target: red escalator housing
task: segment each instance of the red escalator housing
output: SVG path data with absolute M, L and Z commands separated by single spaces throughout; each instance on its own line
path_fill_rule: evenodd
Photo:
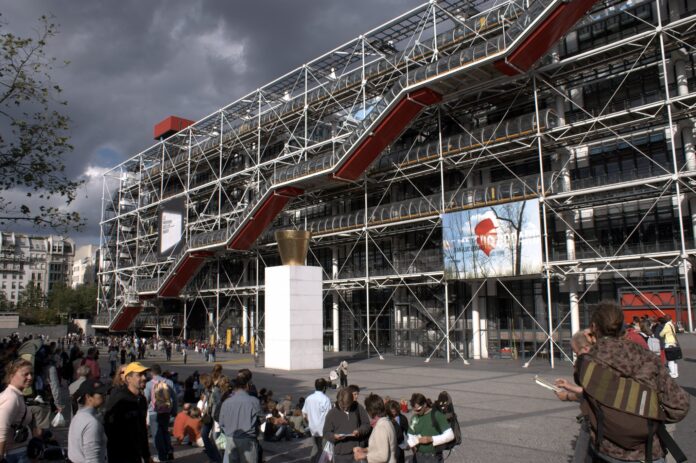
M 177 297 L 183 288 L 198 271 L 202 266 L 208 257 L 214 255 L 210 252 L 196 252 L 186 254 L 177 267 L 170 273 L 168 278 L 157 295 L 162 298 L 172 298 Z
M 294 187 L 285 187 L 276 191 L 259 206 L 256 213 L 247 221 L 228 247 L 229 249 L 242 250 L 248 250 L 260 235 L 282 210 L 289 201 L 303 193 L 304 190 Z
M 386 147 L 394 141 L 411 121 L 418 115 L 423 108 L 441 101 L 442 95 L 428 88 L 424 88 L 412 92 L 398 102 L 389 114 L 380 122 L 371 135 L 367 137 L 337 171 L 331 177 L 337 180 L 353 181 L 358 178 Z
M 572 0 L 560 4 L 506 59 L 495 62 L 495 67 L 502 73 L 509 76 L 517 75 L 530 69 L 533 64 L 539 59 L 582 17 L 590 10 L 597 0 Z
M 130 326 L 139 313 L 142 311 L 142 306 L 126 306 L 122 308 L 122 309 L 112 321 L 109 327 L 109 331 L 116 332 L 123 332 L 127 331 Z

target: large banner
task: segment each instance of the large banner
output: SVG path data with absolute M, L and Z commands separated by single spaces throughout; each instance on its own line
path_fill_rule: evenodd
M 182 239 L 184 234 L 185 218 L 185 202 L 183 198 L 176 198 L 164 204 L 160 211 L 159 223 L 160 237 L 160 247 L 159 251 L 161 255 L 170 255 L 176 253 L 183 243 Z
M 542 254 L 538 199 L 528 200 L 445 214 L 443 216 L 443 248 L 445 275 L 447 279 L 475 279 L 536 274 L 542 272 Z

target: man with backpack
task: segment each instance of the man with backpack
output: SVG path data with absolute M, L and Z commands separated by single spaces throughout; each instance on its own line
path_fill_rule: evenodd
M 413 463 L 439 463 L 444 461 L 443 451 L 453 448 L 451 443 L 457 439 L 447 416 L 438 409 L 439 403 L 434 404 L 420 393 L 413 393 L 410 403 L 414 413 L 409 428 L 409 434 L 419 437 L 417 443 L 411 443 L 414 454 Z M 451 406 L 451 399 L 443 397 L 443 402 L 446 398 Z M 456 422 L 456 414 L 452 417 Z
M 150 431 L 160 462 L 170 461 L 174 460 L 173 449 L 169 432 L 169 423 L 171 416 L 177 412 L 176 394 L 174 385 L 172 381 L 161 376 L 162 372 L 160 365 L 154 364 L 150 369 L 152 376 L 151 380 L 147 382 L 144 395 L 148 403 L 148 415 Z
M 675 381 L 653 353 L 625 338 L 623 311 L 615 302 L 599 302 L 591 315 L 591 332 L 596 342 L 587 353 L 579 356 L 575 366 L 575 382 L 583 388 L 582 413 L 590 420 L 591 450 L 599 461 L 643 462 L 650 463 L 664 462 L 665 455 L 668 450 L 677 461 L 682 461 L 680 451 L 665 429 L 665 424 L 681 421 L 689 411 L 689 396 Z

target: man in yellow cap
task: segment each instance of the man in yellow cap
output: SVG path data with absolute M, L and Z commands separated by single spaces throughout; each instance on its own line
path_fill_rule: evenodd
M 107 437 L 107 449 L 108 461 L 123 463 L 152 463 L 147 435 L 147 427 L 146 423 L 147 407 L 146 400 L 142 392 L 146 383 L 145 372 L 149 369 L 138 362 L 131 362 L 126 366 L 124 373 L 125 387 L 113 389 L 105 407 L 104 426 Z

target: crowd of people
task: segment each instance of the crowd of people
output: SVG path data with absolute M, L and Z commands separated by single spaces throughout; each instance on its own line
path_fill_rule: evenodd
M 200 446 L 209 462 L 263 462 L 262 441 L 269 442 L 308 438 L 311 443 L 310 463 L 336 462 L 401 463 L 409 456 L 416 463 L 442 462 L 446 451 L 461 442 L 461 434 L 450 396 L 444 391 L 435 403 L 420 393 L 413 393 L 407 402 L 371 394 L 361 400 L 359 387 L 348 382 L 348 364 L 343 360 L 328 378 L 316 378 L 312 394 L 295 399 L 288 393 L 277 398 L 268 388 L 256 389 L 250 369 L 225 372 L 221 363 L 202 373 L 196 371 L 181 381 L 176 373 L 164 370 L 158 363 L 147 366 L 142 362 L 150 349 L 163 352 L 165 359 L 171 359 L 171 352 L 197 346 L 179 342 L 126 337 L 94 339 L 69 337 L 52 342 L 44 339 L 10 337 L 2 341 L 1 355 L 6 387 L 0 395 L 0 462 L 26 463 L 50 450 L 50 429 L 58 416 L 69 421 L 67 456 L 72 463 L 93 462 L 169 462 L 175 460 L 175 446 Z M 677 454 L 679 450 L 666 433 L 665 424 L 683 420 L 689 409 L 689 395 L 674 381 L 678 374 L 676 362 L 664 353 L 678 344 L 673 322 L 668 317 L 661 319 L 638 318 L 626 326 L 622 309 L 614 303 L 599 303 L 592 313 L 590 328 L 574 334 L 570 344 L 576 356 L 574 381 L 562 378 L 555 380 L 559 400 L 579 401 L 582 420 L 574 458 L 574 462 L 664 462 L 666 453 Z M 108 354 L 109 374 L 100 369 L 99 347 Z M 200 352 L 204 360 L 210 360 L 211 349 Z M 329 389 L 336 389 L 335 400 L 326 393 Z

